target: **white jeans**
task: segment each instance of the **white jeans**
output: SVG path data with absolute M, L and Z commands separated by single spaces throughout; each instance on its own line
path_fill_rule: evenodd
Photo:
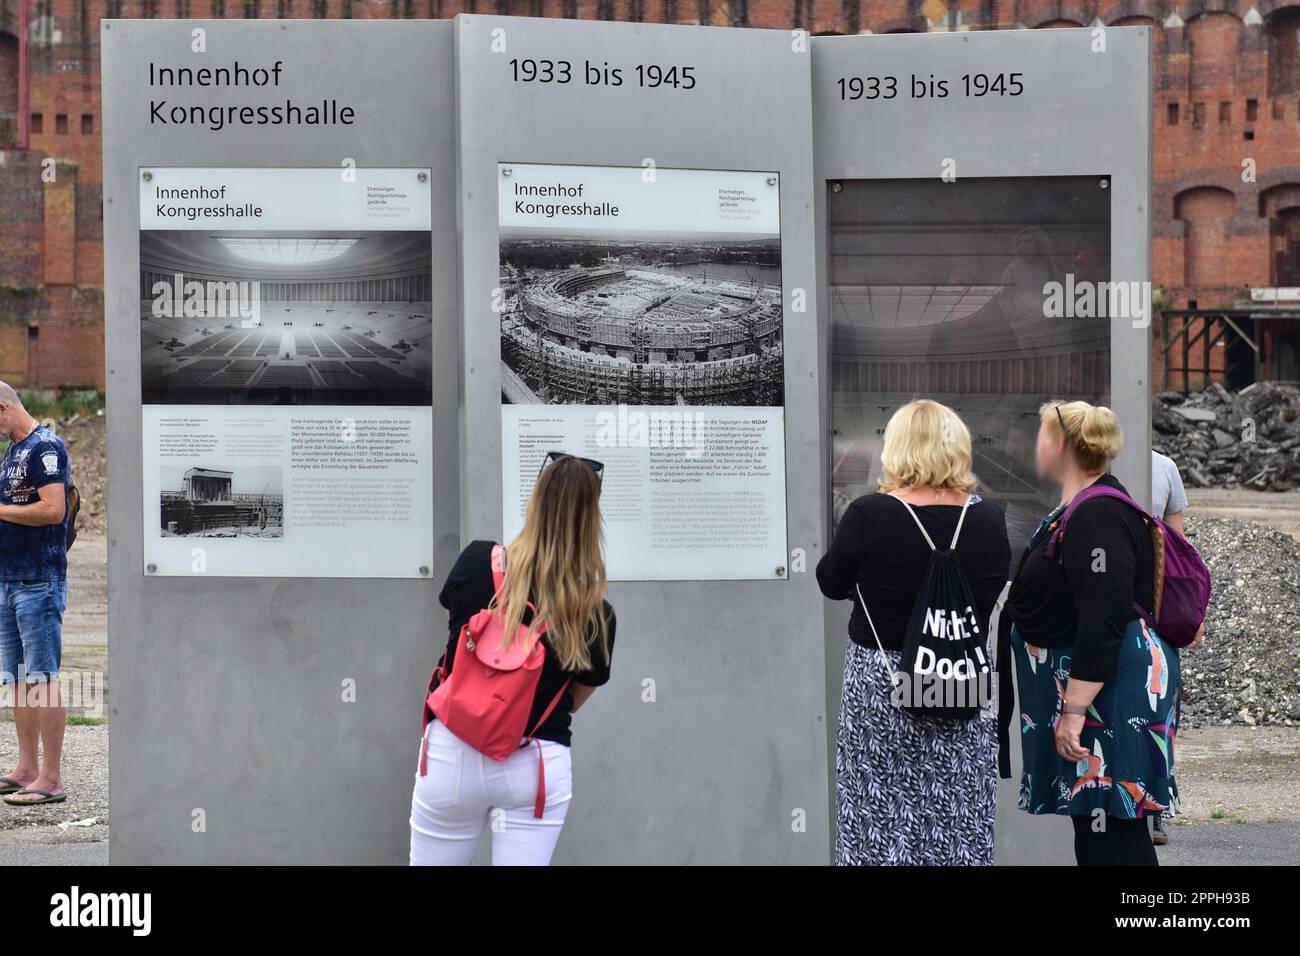
M 486 827 L 492 827 L 492 865 L 548 865 L 563 825 L 572 794 L 570 748 L 552 741 L 540 741 L 545 762 L 546 799 L 542 819 L 534 817 L 538 777 L 538 751 L 536 743 L 520 749 L 503 762 L 494 761 L 463 742 L 440 722 L 433 719 L 426 728 L 427 774 L 421 777 L 417 770 L 412 801 L 410 865 L 470 865 Z

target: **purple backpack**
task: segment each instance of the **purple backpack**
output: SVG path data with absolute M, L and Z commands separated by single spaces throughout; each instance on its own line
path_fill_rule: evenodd
M 1191 644 L 1206 616 L 1211 587 L 1210 572 L 1195 548 L 1180 534 L 1160 519 L 1150 515 L 1128 495 L 1116 488 L 1094 484 L 1075 495 L 1059 519 L 1047 545 L 1047 556 L 1052 557 L 1063 538 L 1066 526 L 1072 515 L 1084 502 L 1100 497 L 1110 497 L 1122 500 L 1142 515 L 1150 530 L 1154 554 L 1154 613 L 1148 611 L 1135 602 L 1134 607 L 1144 621 L 1156 630 L 1159 636 L 1172 646 L 1182 648 Z

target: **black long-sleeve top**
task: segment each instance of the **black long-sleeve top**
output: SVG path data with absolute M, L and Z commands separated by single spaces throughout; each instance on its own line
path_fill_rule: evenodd
M 857 498 L 846 510 L 829 548 L 815 569 L 820 588 L 828 598 L 855 602 L 849 623 L 849 638 L 867 648 L 877 647 L 853 586 L 860 585 L 884 649 L 899 650 L 932 551 L 903 504 L 889 495 L 876 493 Z M 1003 511 L 992 502 L 980 501 L 969 506 L 955 550 L 976 600 L 980 620 L 986 623 L 1007 578 L 1010 552 Z M 912 506 L 938 549 L 947 550 L 963 508 L 953 505 Z
M 1054 557 L 1046 556 L 1048 535 L 1026 554 L 1009 593 L 1007 607 L 1023 639 L 1034 646 L 1056 648 L 1073 646 L 1070 673 L 1078 679 L 1105 683 L 1113 679 L 1124 632 L 1137 614 L 1133 602 L 1152 610 L 1154 553 L 1148 527 L 1140 514 L 1124 502 L 1110 498 L 1096 498 L 1083 503 L 1071 517 Z M 1096 482 L 1125 490 L 1113 476 L 1106 475 Z

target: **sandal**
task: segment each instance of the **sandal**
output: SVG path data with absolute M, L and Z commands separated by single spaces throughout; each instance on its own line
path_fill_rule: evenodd
M 42 799 L 34 800 L 16 800 L 6 796 L 4 803 L 15 806 L 30 806 L 63 802 L 67 797 L 66 793 L 55 794 L 49 791 L 30 788 L 21 788 L 14 796 L 33 793 L 41 795 Z
M 19 783 L 8 777 L 0 777 L 0 795 L 9 794 L 21 791 L 25 785 Z

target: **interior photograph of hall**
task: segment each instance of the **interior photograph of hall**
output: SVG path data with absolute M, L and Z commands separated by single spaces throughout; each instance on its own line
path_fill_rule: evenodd
M 313 232 L 179 231 L 142 231 L 140 249 L 142 401 L 149 404 L 429 405 L 431 400 L 431 236 L 425 231 Z

